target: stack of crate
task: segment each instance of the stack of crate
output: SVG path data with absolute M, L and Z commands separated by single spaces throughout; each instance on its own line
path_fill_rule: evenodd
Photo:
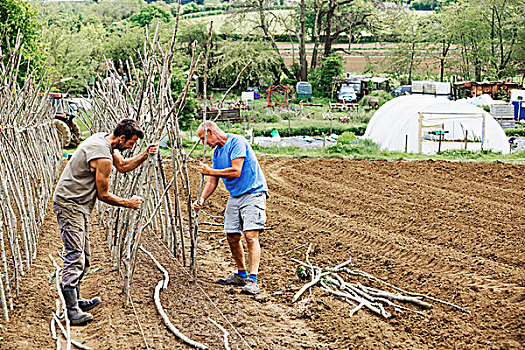
M 515 128 L 514 107 L 510 104 L 494 104 L 490 106 L 490 114 L 496 119 L 503 129 L 510 129 Z

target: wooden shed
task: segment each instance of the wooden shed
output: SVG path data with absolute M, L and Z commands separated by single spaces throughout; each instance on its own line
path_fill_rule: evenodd
M 510 95 L 510 90 L 514 89 L 518 89 L 520 85 L 511 81 L 510 78 L 502 81 L 480 82 L 475 82 L 471 81 L 454 83 L 454 86 L 459 89 L 464 90 L 466 94 L 466 97 L 476 97 L 481 95 L 486 94 L 490 95 L 493 99 L 497 99 L 498 90 L 503 89 L 509 99 Z M 464 94 L 460 94 L 461 96 Z

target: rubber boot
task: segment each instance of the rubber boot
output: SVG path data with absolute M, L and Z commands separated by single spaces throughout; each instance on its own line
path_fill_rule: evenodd
M 63 293 L 66 304 L 68 316 L 71 325 L 75 326 L 78 325 L 84 325 L 88 322 L 93 320 L 93 316 L 89 313 L 85 313 L 79 308 L 77 298 L 77 289 L 63 289 Z
M 100 304 L 101 303 L 101 299 L 97 297 L 88 300 L 84 299 L 80 296 L 80 284 L 79 282 L 76 288 L 78 304 L 79 308 L 83 311 L 88 311 L 94 308 Z

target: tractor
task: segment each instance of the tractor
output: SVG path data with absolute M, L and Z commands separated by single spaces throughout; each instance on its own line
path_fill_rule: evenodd
M 78 105 L 72 100 L 67 98 L 67 94 L 59 93 L 51 93 L 50 95 L 54 116 L 53 124 L 57 127 L 60 141 L 63 148 L 75 148 L 82 140 L 82 135 L 80 127 L 74 119 L 78 116 Z

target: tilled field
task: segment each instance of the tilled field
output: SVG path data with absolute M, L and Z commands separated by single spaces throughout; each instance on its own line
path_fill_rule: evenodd
M 270 188 L 268 207 L 268 226 L 274 228 L 261 234 L 262 258 L 260 276 L 261 294 L 255 297 L 242 295 L 237 288 L 223 287 L 213 282 L 234 269 L 226 242 L 218 249 L 199 253 L 199 281 L 195 285 L 180 263 L 171 257 L 164 246 L 151 235 L 143 238 L 143 244 L 169 271 L 171 280 L 168 290 L 161 292 L 162 302 L 174 325 L 191 338 L 207 344 L 214 349 L 223 349 L 222 332 L 206 319 L 210 317 L 229 330 L 231 349 L 349 349 L 406 349 L 463 348 L 476 349 L 523 348 L 525 343 L 525 252 L 523 240 L 525 235 L 525 167 L 505 164 L 465 164 L 445 162 L 403 162 L 296 159 L 263 159 L 261 163 Z M 74 338 L 96 349 L 187 349 L 166 330 L 155 308 L 152 297 L 156 284 L 163 277 L 148 256 L 141 252 L 132 288 L 133 305 L 124 306 L 120 292 L 122 281 L 111 261 L 103 232 L 93 216 L 91 231 L 93 268 L 104 268 L 87 276 L 83 285 L 86 295 L 100 294 L 105 304 L 93 311 L 95 319 L 88 327 L 73 329 Z M 310 262 L 320 267 L 333 266 L 352 258 L 351 268 L 362 270 L 406 290 L 426 294 L 471 310 L 471 315 L 432 301 L 432 310 L 420 310 L 428 316 L 395 313 L 395 317 L 384 319 L 363 308 L 350 318 L 349 312 L 352 306 L 315 288 L 294 305 L 290 300 L 304 283 L 296 277 L 296 265 L 290 258 L 305 259 L 306 246 L 285 255 L 284 252 L 311 242 Z M 56 348 L 49 331 L 50 316 L 55 307 L 56 292 L 48 276 L 54 270 L 47 256 L 61 249 L 58 231 L 54 217 L 49 215 L 41 235 L 38 261 L 23 284 L 11 320 L 0 331 L 0 349 Z M 222 184 L 205 208 L 209 214 L 222 214 L 227 195 Z M 200 235 L 200 247 L 215 246 L 223 235 L 214 233 Z M 195 189 L 199 179 L 195 176 Z

